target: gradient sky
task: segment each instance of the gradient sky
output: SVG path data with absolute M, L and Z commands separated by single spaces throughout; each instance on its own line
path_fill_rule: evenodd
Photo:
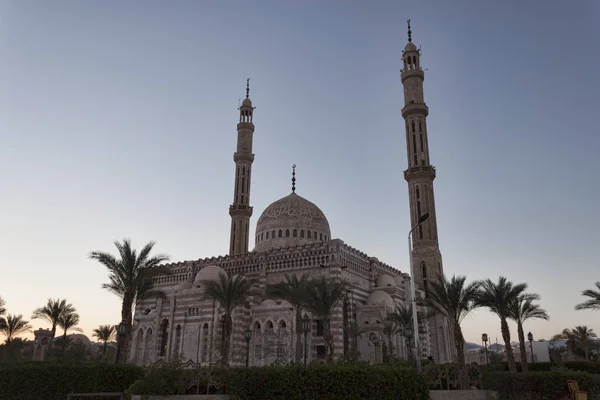
M 66 298 L 77 306 L 86 335 L 99 325 L 120 322 L 120 299 L 100 288 L 108 275 L 102 266 L 86 257 L 91 250 L 116 251 L 111 241 L 129 236 L 138 248 L 151 239 L 157 241 L 156 251 L 169 254 L 174 262 L 227 254 L 230 223 L 228 207 L 232 200 L 238 99 L 244 98 L 245 80 L 250 77 L 256 124 L 251 200 L 254 207 L 253 228 L 264 207 L 290 192 L 291 164 L 297 164 L 297 193 L 318 204 L 328 217 L 334 237 L 407 272 L 406 234 L 409 228 L 407 186 L 402 174 L 407 165 L 402 117 L 401 52 L 406 42 L 406 19 L 412 18 L 414 43 L 422 47 L 431 159 L 437 170 L 435 188 L 440 243 L 446 275 L 467 275 L 470 280 L 505 275 L 512 281 L 529 283 L 531 291 L 538 293 L 552 320 L 525 324 L 537 339 L 583 323 L 600 332 L 600 313 L 573 311 L 582 291 L 599 279 L 600 211 L 600 135 L 598 130 L 600 43 L 600 3 L 594 0 L 560 1 L 256 1 L 5 1 L 0 2 L 0 246 L 1 262 L 0 295 L 6 300 L 8 312 L 29 315 L 49 297 Z M 463 322 L 466 339 L 477 343 L 484 331 L 501 342 L 499 319 L 482 309 Z M 48 327 L 48 323 L 32 320 L 33 327 Z

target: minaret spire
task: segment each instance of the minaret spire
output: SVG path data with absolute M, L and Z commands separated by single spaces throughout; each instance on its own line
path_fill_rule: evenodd
M 411 42 L 412 42 L 411 29 L 411 24 L 410 26 L 411 20 L 412 19 L 408 19 L 407 21 L 408 27 L 408 41 Z
M 233 256 L 248 254 L 249 228 L 250 219 L 253 209 L 250 203 L 250 194 L 251 172 L 254 155 L 252 151 L 253 136 L 254 132 L 253 115 L 254 108 L 252 102 L 249 98 L 249 77 L 246 82 L 246 97 L 242 102 L 239 108 L 240 115 L 237 127 L 237 149 L 234 154 L 235 170 L 234 196 L 233 203 L 229 208 L 229 213 L 231 217 L 230 249 L 229 254 Z
M 295 192 L 295 181 L 296 183 L 295 172 L 296 166 L 295 164 L 291 167 L 293 168 L 292 177 L 292 192 Z

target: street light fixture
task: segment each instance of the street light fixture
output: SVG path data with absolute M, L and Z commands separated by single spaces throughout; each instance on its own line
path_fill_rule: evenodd
M 535 363 L 533 348 L 532 344 L 533 340 L 533 336 L 531 332 L 529 332 L 527 336 L 528 340 L 529 340 L 530 344 L 531 355 L 532 363 Z
M 117 331 L 117 349 L 116 354 L 115 363 L 119 363 L 120 361 L 120 355 L 123 341 L 128 329 L 128 325 L 127 321 L 123 319 L 117 327 L 116 329 Z
M 408 234 L 409 263 L 411 272 L 411 293 L 412 303 L 413 325 L 415 341 L 415 354 L 417 369 L 417 373 L 421 374 L 420 342 L 419 337 L 417 305 L 416 299 L 415 278 L 415 269 L 413 263 L 411 235 L 416 228 L 429 218 L 429 214 L 425 213 L 420 217 L 418 221 L 411 229 Z
M 486 333 L 483 333 L 482 336 L 482 341 L 484 344 L 484 349 L 485 355 L 486 365 L 489 363 L 488 358 L 488 352 L 487 348 L 488 336 Z
M 302 320 L 302 331 L 304 334 L 304 365 L 306 368 L 307 364 L 307 334 L 310 332 L 311 328 L 311 322 L 307 315 L 305 314 Z
M 246 368 L 248 368 L 249 364 L 249 351 L 250 341 L 252 337 L 252 330 L 250 329 L 246 329 L 244 333 L 244 336 L 247 344 L 246 353 Z

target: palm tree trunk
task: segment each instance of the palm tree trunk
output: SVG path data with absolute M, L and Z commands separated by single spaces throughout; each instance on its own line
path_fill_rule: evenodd
M 333 336 L 331 332 L 331 317 L 327 318 L 323 318 L 324 325 L 324 339 L 326 347 L 326 358 L 328 364 L 332 364 L 334 360 L 334 340 Z
M 129 357 L 131 340 L 132 314 L 133 305 L 134 297 L 128 294 L 126 294 L 123 298 L 121 314 L 122 318 L 122 321 L 126 322 L 127 326 L 126 333 L 122 336 L 117 335 L 117 341 L 120 342 L 120 349 L 119 360 L 116 362 L 122 363 L 126 363 Z
M 457 359 L 458 363 L 461 367 L 465 365 L 464 342 L 464 337 L 459 323 L 454 322 L 454 336 L 455 344 L 457 352 Z
M 225 314 L 224 332 L 223 339 L 223 348 L 221 361 L 222 365 L 227 366 L 229 365 L 229 359 L 231 343 L 231 337 L 233 322 L 230 314 Z
M 526 349 L 524 332 L 522 323 L 519 321 L 517 321 L 518 335 L 520 346 L 520 353 L 522 372 L 525 373 L 528 371 L 528 366 Z
M 303 349 L 302 338 L 302 311 L 300 307 L 296 307 L 295 324 L 296 332 L 295 354 L 294 359 L 296 364 L 300 365 L 302 362 Z
M 516 373 L 517 371 L 513 352 L 510 339 L 510 333 L 506 318 L 502 317 L 501 320 L 501 331 L 503 339 L 505 343 L 505 348 L 506 352 L 509 371 Z
M 103 347 L 103 358 L 106 359 L 107 345 L 107 340 L 104 340 Z
M 586 361 L 589 361 L 589 346 L 586 344 L 584 347 L 584 353 Z

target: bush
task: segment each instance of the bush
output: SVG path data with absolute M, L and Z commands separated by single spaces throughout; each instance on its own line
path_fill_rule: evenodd
M 142 368 L 128 365 L 43 362 L 25 362 L 27 363 L 0 364 L 0 399 L 7 400 L 64 400 L 70 392 L 123 392 L 135 381 L 142 378 L 144 374 Z
M 283 367 L 240 368 L 230 370 L 227 391 L 228 395 L 237 395 L 242 400 L 260 400 L 265 399 L 284 400 L 341 400 L 364 399 L 429 400 L 429 391 L 425 379 L 417 374 L 412 370 L 390 366 L 328 365 L 315 365 L 305 369 L 299 366 Z
M 572 371 L 576 371 L 587 372 L 593 374 L 600 374 L 600 363 L 584 361 L 566 361 L 564 362 L 546 362 L 528 363 L 528 367 L 529 371 L 536 371 L 540 372 L 545 371 L 552 371 L 565 368 Z M 502 362 L 500 363 L 490 364 L 484 367 L 488 372 L 497 371 L 508 371 L 508 366 L 507 362 Z M 517 372 L 521 372 L 522 370 L 520 363 L 516 363 Z
M 501 400 L 553 400 L 569 398 L 569 392 L 567 384 L 567 380 L 576 380 L 581 390 L 588 392 L 588 399 L 594 399 L 600 397 L 600 376 L 591 374 L 584 372 L 537 372 L 521 373 L 499 372 L 486 372 L 483 378 L 483 389 L 499 391 Z
M 143 379 L 136 381 L 128 390 L 128 395 L 172 395 L 195 394 L 225 394 L 228 370 L 223 368 L 217 369 L 200 368 L 198 369 L 184 369 L 179 366 L 171 365 L 149 369 Z

